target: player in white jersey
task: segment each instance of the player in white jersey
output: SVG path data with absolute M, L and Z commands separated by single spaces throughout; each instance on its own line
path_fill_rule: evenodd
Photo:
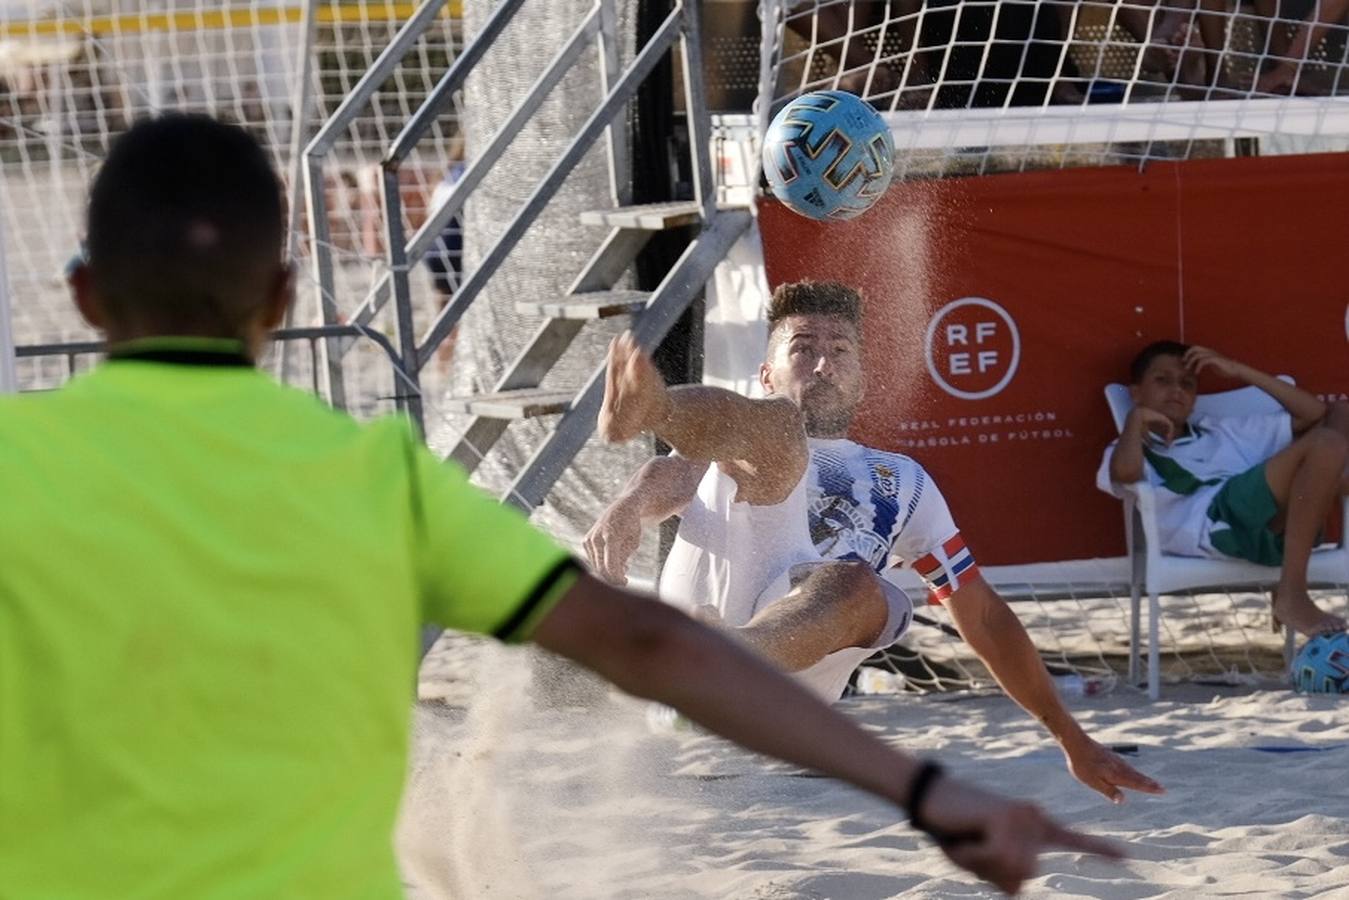
M 854 668 L 877 648 L 888 646 L 909 626 L 913 608 L 903 592 L 879 579 L 870 568 L 857 562 L 826 560 L 811 545 L 806 516 L 807 449 L 800 408 L 782 399 L 752 400 L 721 389 L 699 386 L 667 388 L 650 359 L 626 333 L 612 343 L 600 430 L 607 440 L 624 441 L 651 430 L 677 449 L 688 464 L 694 496 L 682 505 L 683 521 L 662 573 L 660 596 L 734 629 L 742 641 L 830 701 L 839 698 Z M 736 427 L 708 427 L 708 423 L 732 423 Z
M 809 638 L 811 648 L 862 648 L 854 624 L 867 622 L 879 638 L 892 606 L 875 586 L 879 579 L 862 579 L 857 573 L 896 564 L 909 565 L 924 578 L 934 598 L 946 604 L 958 629 L 1010 696 L 1045 725 L 1063 747 L 1071 772 L 1085 784 L 1118 802 L 1124 787 L 1157 794 L 1162 789 L 1087 735 L 1063 706 L 1037 652 L 1017 617 L 981 576 L 935 483 L 919 464 L 905 456 L 867 448 L 845 438 L 865 387 L 860 359 L 860 297 L 841 284 L 803 282 L 776 289 L 768 316 L 771 337 L 760 380 L 768 397 L 792 400 L 811 442 L 799 448 L 791 435 L 779 434 L 777 447 L 762 451 L 749 466 L 758 476 L 781 474 L 777 504 L 796 487 L 802 451 L 809 451 L 804 510 L 797 514 L 808 529 L 808 542 L 824 557 L 854 563 L 849 582 L 805 596 L 789 594 L 791 617 L 783 616 L 775 639 L 789 645 L 793 629 Z M 621 584 L 643 527 L 681 513 L 680 539 L 689 538 L 689 524 L 719 513 L 708 479 L 709 449 L 730 444 L 743 448 L 757 425 L 742 415 L 688 416 L 703 446 L 686 452 L 679 442 L 670 441 L 683 455 L 649 460 L 586 536 L 586 551 L 598 574 Z M 776 565 L 803 551 L 798 529 L 785 519 L 780 526 L 784 547 L 778 555 L 761 550 L 739 555 L 734 547 L 742 541 L 767 543 L 748 518 L 736 521 L 725 508 L 721 532 L 705 532 L 700 524 L 691 544 L 719 555 L 726 579 L 740 557 L 763 558 L 772 554 Z M 682 563 L 674 571 L 668 562 L 660 586 L 675 597 L 696 596 L 707 584 L 687 585 L 690 569 Z M 772 600 L 787 585 L 784 578 L 758 601 L 756 615 L 766 618 L 783 604 Z M 665 401 L 648 399 L 654 419 Z M 754 646 L 754 628 L 736 630 Z
M 1107 447 L 1096 479 L 1099 489 L 1118 495 L 1118 485 L 1147 480 L 1157 488 L 1159 526 L 1164 551 L 1181 555 L 1237 558 L 1282 569 L 1273 598 L 1273 615 L 1294 629 L 1309 635 L 1345 629 L 1345 620 L 1318 608 L 1307 593 L 1307 566 L 1320 529 L 1334 501 L 1349 490 L 1349 409 L 1343 404 L 1327 404 L 1305 390 L 1205 348 L 1163 340 L 1144 347 L 1131 364 L 1131 393 L 1135 404 L 1118 439 Z M 1284 408 L 1274 414 L 1224 418 L 1193 416 L 1199 374 L 1206 369 L 1264 390 Z
M 806 525 L 806 477 L 801 478 L 781 504 L 757 505 L 737 499 L 737 483 L 719 465 L 709 465 L 694 498 L 683 512 L 680 529 L 662 571 L 659 593 L 664 599 L 692 608 L 701 603 L 703 616 L 739 629 L 740 637 L 831 703 L 840 697 L 856 667 L 876 650 L 890 646 L 905 632 L 912 618 L 912 604 L 902 590 L 875 577 L 868 567 L 824 559 L 811 543 Z

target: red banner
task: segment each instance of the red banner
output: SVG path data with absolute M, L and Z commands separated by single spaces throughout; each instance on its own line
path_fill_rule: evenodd
M 1122 555 L 1124 548 L 1119 504 L 1093 487 L 1102 450 L 1115 433 L 1101 389 L 1110 381 L 1127 381 L 1127 363 L 1144 344 L 1167 337 L 1202 344 L 1270 372 L 1292 374 L 1301 386 L 1328 399 L 1345 399 L 1349 388 L 1349 296 L 1343 224 L 1349 205 L 1349 155 L 1230 159 L 1071 170 L 910 183 L 893 186 L 874 210 L 851 222 L 824 224 L 807 220 L 768 200 L 761 208 L 761 228 L 769 285 L 806 278 L 837 279 L 862 289 L 865 306 L 864 358 L 870 384 L 852 436 L 867 444 L 912 455 L 934 474 L 977 559 L 986 566 Z M 1201 391 L 1233 386 L 1207 377 Z

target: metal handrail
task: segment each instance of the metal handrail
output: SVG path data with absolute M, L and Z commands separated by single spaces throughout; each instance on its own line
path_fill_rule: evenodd
M 678 48 L 693 157 L 691 161 L 694 196 L 702 223 L 701 241 L 663 281 L 636 327 L 651 341 L 657 340 L 708 276 L 705 271 L 749 222 L 749 212 L 733 215 L 717 211 L 714 167 L 710 156 L 710 119 L 705 108 L 697 0 L 673 0 L 667 15 L 625 65 L 620 65 L 615 0 L 597 0 L 459 179 L 414 231 L 405 226 L 400 168 L 525 0 L 500 0 L 480 32 L 455 61 L 387 147 L 380 164 L 387 270 L 374 280 L 349 322 L 351 331 L 325 331 L 324 365 L 334 405 L 341 405 L 341 358 L 349 343 L 336 335 L 359 333 L 389 300 L 393 301 L 397 333 L 386 353 L 400 360 L 399 408 L 422 428 L 421 371 L 601 136 L 605 134 L 611 201 L 621 206 L 631 199 L 622 175 L 629 152 L 622 113 L 664 56 Z M 415 333 L 410 273 L 559 83 L 593 43 L 600 52 L 601 95 L 580 127 L 422 334 Z M 325 323 L 337 321 L 322 165 L 339 132 L 370 97 L 370 85 L 383 82 L 411 43 L 413 31 L 431 21 L 428 0 L 306 149 L 305 176 L 314 249 L 313 259 Z M 525 491 L 514 491 L 514 502 L 534 506 L 588 435 L 594 419 L 576 411 L 599 403 L 593 379 L 573 408 L 534 455 L 518 480 Z M 535 337 L 549 345 L 544 356 L 569 343 L 576 326 L 548 323 Z M 486 452 L 469 438 L 488 430 L 487 447 L 505 427 L 479 428 L 477 419 L 455 447 L 468 444 L 475 458 Z M 630 262 L 621 245 L 641 245 L 616 227 L 605 247 Z
M 305 149 L 305 155 L 310 158 L 322 156 L 332 149 L 341 134 L 359 115 L 361 111 L 439 15 L 447 0 L 425 0 L 422 4 L 395 34 L 387 47 L 383 50 L 334 112 L 325 122 Z M 506 19 L 518 9 L 524 0 L 507 0 L 501 6 L 508 11 Z
M 679 2 L 628 67 L 623 76 L 587 121 L 563 154 L 535 188 L 520 210 L 450 302 L 439 314 L 417 345 L 418 366 L 423 365 L 432 357 L 438 345 L 449 333 L 487 281 L 506 258 L 590 147 L 622 107 L 630 100 L 661 58 L 679 37 L 686 12 L 684 2 Z
M 524 0 L 503 0 L 493 12 L 476 37 L 456 58 L 453 63 L 397 136 L 383 161 L 384 166 L 401 163 L 430 128 L 442 111 L 450 105 L 453 95 L 463 84 L 471 70 L 475 67 L 523 4 Z
M 309 341 L 314 358 L 314 377 L 313 392 L 317 395 L 321 393 L 317 382 L 318 366 L 317 341 L 338 338 L 366 338 L 380 348 L 387 357 L 395 376 L 395 400 L 402 396 L 398 384 L 409 385 L 408 373 L 397 350 L 387 336 L 380 332 L 352 324 L 279 328 L 270 333 L 269 339 L 275 342 Z M 104 340 L 41 343 L 15 346 L 14 351 L 15 359 L 25 359 L 64 356 L 67 361 L 67 374 L 73 374 L 75 360 L 78 356 L 105 353 L 108 347 Z
M 337 324 L 339 316 L 335 301 L 335 285 L 323 167 L 323 161 L 342 133 L 357 117 L 361 111 L 439 15 L 448 0 L 424 0 L 363 75 L 330 118 L 326 120 L 305 149 L 303 171 L 307 212 L 311 230 L 313 274 L 319 289 L 319 302 L 323 321 L 327 325 Z M 340 360 L 342 349 L 339 341 L 330 339 L 324 342 L 326 393 L 328 401 L 339 408 L 346 407 Z M 501 28 L 524 0 L 506 0 L 496 12 L 502 17 Z
M 598 7 L 577 28 L 570 39 L 557 53 L 546 69 L 535 81 L 524 99 L 455 183 L 439 205 L 430 210 L 427 218 L 408 240 L 405 251 L 407 258 L 417 260 L 422 258 L 454 216 L 462 210 L 469 196 L 478 186 L 515 138 L 599 31 Z M 360 324 L 368 324 L 389 299 L 393 277 L 390 272 L 382 273 L 350 319 Z

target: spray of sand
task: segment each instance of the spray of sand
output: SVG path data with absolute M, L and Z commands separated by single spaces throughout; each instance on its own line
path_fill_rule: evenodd
M 558 882 L 575 884 L 575 871 L 563 873 L 558 867 L 594 866 L 594 897 L 603 895 L 603 883 L 621 882 L 628 871 L 646 872 L 662 870 L 666 851 L 658 834 L 633 830 L 631 810 L 651 791 L 653 771 L 667 762 L 652 753 L 639 705 L 584 683 L 559 694 L 540 687 L 576 676 L 539 660 L 540 653 L 465 639 L 446 639 L 427 657 L 415 719 L 412 758 L 396 842 L 408 895 L 415 900 L 465 898 L 526 898 L 559 896 Z

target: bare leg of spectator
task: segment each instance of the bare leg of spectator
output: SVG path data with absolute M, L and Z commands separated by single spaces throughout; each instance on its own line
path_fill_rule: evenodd
M 861 33 L 870 29 L 878 42 L 884 38 L 882 26 L 891 13 L 889 0 L 855 0 L 851 3 L 829 5 L 817 9 L 813 16 L 793 16 L 788 18 L 787 25 L 793 31 L 838 60 L 839 88 L 862 96 L 877 96 L 895 91 L 898 79 L 888 65 L 874 65 L 879 54 L 869 46 Z
M 1332 428 L 1318 425 L 1265 463 L 1265 476 L 1283 519 L 1284 553 L 1279 582 L 1275 591 L 1273 610 L 1275 617 L 1302 634 L 1309 635 L 1345 627 L 1344 619 L 1318 609 L 1308 594 L 1307 571 L 1311 553 L 1333 501 L 1341 495 L 1349 449 L 1349 439 Z
M 1139 42 L 1145 45 L 1143 66 L 1145 70 L 1161 72 L 1167 79 L 1186 84 L 1194 84 L 1203 82 L 1202 40 L 1194 31 L 1194 11 L 1197 0 L 1165 0 L 1161 2 L 1133 1 L 1120 3 L 1116 9 L 1116 21 Z M 1195 44 L 1196 52 L 1185 55 L 1184 50 L 1189 43 Z
M 891 8 L 900 43 L 908 56 L 901 63 L 899 95 L 895 106 L 909 109 L 926 107 L 930 102 L 933 92 L 934 74 L 940 63 L 940 55 L 934 51 L 921 49 L 924 0 L 892 0 Z
M 1202 71 L 1202 80 L 1198 83 L 1204 87 L 1227 86 L 1224 70 L 1224 53 L 1227 42 L 1227 27 L 1229 19 L 1229 0 L 1198 0 L 1196 22 L 1201 42 L 1198 46 L 1190 42 L 1182 53 L 1182 67 L 1186 64 L 1186 55 L 1193 52 L 1202 65 L 1202 69 L 1196 67 L 1195 72 Z
M 1286 20 L 1280 17 L 1282 0 L 1254 0 L 1253 6 L 1256 14 L 1264 26 L 1266 35 L 1265 42 L 1262 48 L 1269 59 L 1286 57 L 1291 41 Z
M 1305 21 L 1300 24 L 1282 59 L 1260 76 L 1255 87 L 1258 91 L 1268 93 L 1289 93 L 1294 89 L 1300 66 L 1310 53 L 1324 38 L 1331 25 L 1341 23 L 1349 9 L 1349 0 L 1320 0 L 1314 8 L 1311 21 Z
M 1339 433 L 1349 439 L 1349 403 L 1341 401 L 1331 403 L 1326 417 L 1323 422 L 1323 426 Z M 1349 496 L 1349 463 L 1347 463 L 1341 481 L 1341 491 L 1343 495 Z M 1341 527 L 1349 527 L 1349 522 L 1345 522 Z
M 1072 39 L 1075 21 L 1074 11 L 1077 5 L 1076 0 L 1069 2 L 1059 1 L 1050 3 L 1050 14 L 1055 15 L 1055 22 L 1061 44 L 1065 52 Z M 1056 78 L 1051 89 L 1050 102 L 1059 105 L 1080 105 L 1086 100 L 1085 96 L 1080 88 L 1070 81 Z M 1089 79 L 1092 73 L 1085 73 Z

